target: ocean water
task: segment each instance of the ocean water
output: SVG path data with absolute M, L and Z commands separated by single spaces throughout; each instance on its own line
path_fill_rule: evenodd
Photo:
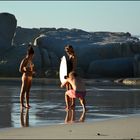
M 77 123 L 92 122 L 115 118 L 125 117 L 131 115 L 135 115 L 140 114 L 140 87 L 136 86 L 128 86 L 113 84 L 111 84 L 105 81 L 94 84 L 93 80 L 88 80 L 86 85 L 87 93 L 86 100 L 87 112 L 83 113 L 78 99 L 76 99 L 76 105 L 75 110 L 65 111 L 65 102 L 64 98 L 65 88 L 61 89 L 59 82 L 48 83 L 50 82 L 43 82 L 39 83 L 37 82 L 33 83 L 31 88 L 30 95 L 30 101 L 31 109 L 20 109 L 19 98 L 21 84 L 20 80 L 14 81 L 4 80 L 0 80 L 0 128 L 5 128 L 12 127 L 16 128 L 25 127 L 29 127 L 58 124 L 73 123 Z

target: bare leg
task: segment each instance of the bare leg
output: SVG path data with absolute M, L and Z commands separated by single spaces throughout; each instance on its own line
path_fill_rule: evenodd
M 69 121 L 69 110 L 66 110 L 66 114 L 65 121 L 63 122 L 68 123 Z
M 20 103 L 21 107 L 25 107 L 24 104 L 24 97 L 26 90 L 27 86 L 26 83 L 27 79 L 24 77 L 22 77 L 22 84 L 20 94 Z
M 86 111 L 85 103 L 85 99 L 83 98 L 79 98 L 81 104 L 83 108 L 83 111 Z
M 24 102 L 24 98 L 25 90 L 23 89 L 20 94 L 20 103 L 21 107 L 25 107 Z
M 83 110 L 81 115 L 79 119 L 79 122 L 84 122 L 85 118 L 85 116 L 86 112 Z
M 24 106 L 24 100 L 25 88 L 23 82 L 22 85 L 20 95 L 20 104 L 23 108 Z
M 65 98 L 66 108 L 64 109 L 69 110 L 69 97 L 65 92 Z
M 72 124 L 75 120 L 75 110 L 71 110 L 71 122 Z
M 75 105 L 75 99 L 74 98 L 70 98 L 69 96 L 69 102 L 71 109 L 74 109 Z M 68 84 L 69 90 L 73 88 L 72 87 L 70 83 L 69 86 Z
M 71 99 L 67 94 L 67 100 L 68 104 L 72 109 L 73 107 L 72 97 Z M 68 90 L 72 89 L 72 88 L 71 84 L 67 83 L 66 85 L 66 89 L 68 92 Z
M 75 99 L 74 98 L 70 98 L 71 102 L 70 100 L 71 104 L 71 109 L 75 109 Z
M 29 108 L 30 108 L 29 101 L 30 89 L 31 87 L 32 79 L 28 78 L 27 86 L 26 97 L 26 107 Z

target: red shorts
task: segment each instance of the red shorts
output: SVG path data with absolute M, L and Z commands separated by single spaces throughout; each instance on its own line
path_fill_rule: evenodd
M 85 98 L 86 94 L 86 91 L 75 91 L 71 89 L 71 90 L 66 91 L 66 95 L 67 95 L 71 98 Z

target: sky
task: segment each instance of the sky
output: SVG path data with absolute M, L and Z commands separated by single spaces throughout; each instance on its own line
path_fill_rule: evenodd
M 101 31 L 120 32 L 129 32 L 133 35 L 140 35 L 140 1 L 0 1 L 0 13 L 4 12 L 8 12 L 15 15 L 15 16 L 17 20 L 17 26 L 20 26 L 24 28 L 54 28 L 52 27 L 59 28 L 63 28 L 74 29 L 72 28 L 80 29 L 91 32 Z

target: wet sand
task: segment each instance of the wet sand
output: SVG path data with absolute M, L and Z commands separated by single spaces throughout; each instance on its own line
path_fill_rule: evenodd
M 19 96 L 21 81 L 19 78 L 14 79 L 2 78 L 0 80 L 0 114 L 0 138 L 18 138 L 16 139 L 25 138 L 57 138 L 55 139 L 62 138 L 66 139 L 77 138 L 81 139 L 96 138 L 102 139 L 117 138 L 135 138 L 139 137 L 138 133 L 140 129 L 138 125 L 140 120 L 139 116 L 140 112 L 140 86 L 125 86 L 118 84 L 113 83 L 111 80 L 86 80 L 87 94 L 86 101 L 87 99 L 87 107 L 88 111 L 85 113 L 82 112 L 82 109 L 77 99 L 76 106 L 75 111 L 71 111 L 67 112 L 64 110 L 65 106 L 64 95 L 65 89 L 61 89 L 59 86 L 60 84 L 59 80 L 51 79 L 34 79 L 30 94 L 30 103 L 32 107 L 30 110 L 25 109 L 21 110 L 19 104 Z M 58 135 L 54 135 L 55 132 Z
M 32 127 L 19 128 L 7 129 L 0 131 L 0 139 L 140 139 L 140 126 L 139 124 L 140 120 L 140 116 L 135 116 L 131 117 L 117 119 L 113 119 L 104 121 L 88 123 L 77 123 L 71 124 L 55 125 L 39 127 Z

